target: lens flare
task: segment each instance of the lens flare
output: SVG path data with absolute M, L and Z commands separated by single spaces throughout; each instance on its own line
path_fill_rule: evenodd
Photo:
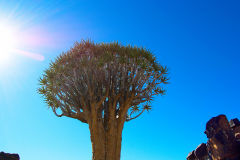
M 14 37 L 14 33 L 9 26 L 5 26 L 0 24 L 0 65 L 2 65 L 8 63 L 11 57 L 11 52 L 16 46 L 16 38 Z

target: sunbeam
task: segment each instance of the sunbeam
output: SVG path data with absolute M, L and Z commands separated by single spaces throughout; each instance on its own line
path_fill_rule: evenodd
M 13 51 L 16 53 L 24 56 L 38 61 L 43 61 L 45 59 L 43 55 L 40 54 L 27 51 L 16 49 Z
M 17 39 L 18 38 L 14 36 L 14 31 L 10 26 L 2 24 L 0 24 L 0 65 L 2 66 L 4 64 L 9 63 L 9 62 L 11 58 L 11 53 L 14 48 L 16 48 Z

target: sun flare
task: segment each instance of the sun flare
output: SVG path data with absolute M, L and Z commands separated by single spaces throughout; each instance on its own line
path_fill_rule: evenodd
M 11 52 L 16 48 L 16 38 L 14 36 L 14 30 L 10 27 L 6 25 L 0 24 L 0 65 L 7 63 L 8 63 L 11 56 Z

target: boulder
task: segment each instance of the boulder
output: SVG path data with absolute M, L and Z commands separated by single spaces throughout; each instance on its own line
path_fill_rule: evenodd
M 209 153 L 211 154 L 213 160 L 219 160 L 234 159 L 239 157 L 240 156 L 238 148 L 238 144 L 235 138 L 234 132 L 233 131 L 229 124 L 229 123 L 225 115 L 220 115 L 216 117 L 214 117 L 210 120 L 208 122 L 206 126 L 206 130 L 205 133 L 209 139 L 207 143 Z
M 237 118 L 233 119 L 229 122 L 228 121 L 227 117 L 224 115 L 219 115 L 219 116 L 211 118 L 207 123 L 206 125 L 206 129 L 204 133 L 205 133 L 208 139 L 207 144 L 201 143 L 194 151 L 190 152 L 187 158 L 187 160 L 240 160 L 240 122 Z
M 227 119 L 225 115 L 220 115 L 216 117 L 214 117 L 208 121 L 206 125 L 206 129 L 204 133 L 207 135 L 207 138 L 211 138 L 217 134 L 221 131 L 232 132 L 232 130 Z
M 12 154 L 1 152 L 0 153 L 0 160 L 20 160 L 20 158 L 18 154 Z

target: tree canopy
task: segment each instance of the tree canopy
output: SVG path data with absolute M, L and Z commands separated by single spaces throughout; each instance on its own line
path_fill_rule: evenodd
M 154 96 L 159 95 L 165 95 L 164 85 L 168 83 L 168 71 L 166 67 L 158 63 L 152 53 L 147 49 L 130 46 L 124 46 L 116 42 L 112 43 L 94 43 L 90 41 L 81 41 L 79 44 L 78 42 L 68 51 L 63 53 L 50 63 L 50 67 L 46 70 L 40 80 L 41 87 L 37 91 L 43 95 L 45 100 L 48 105 L 58 117 L 65 116 L 77 119 L 85 123 L 90 123 L 92 116 L 92 112 L 96 113 L 97 119 L 101 121 L 105 126 L 111 117 L 116 120 L 129 121 L 138 117 L 145 111 L 151 109 L 150 103 Z

